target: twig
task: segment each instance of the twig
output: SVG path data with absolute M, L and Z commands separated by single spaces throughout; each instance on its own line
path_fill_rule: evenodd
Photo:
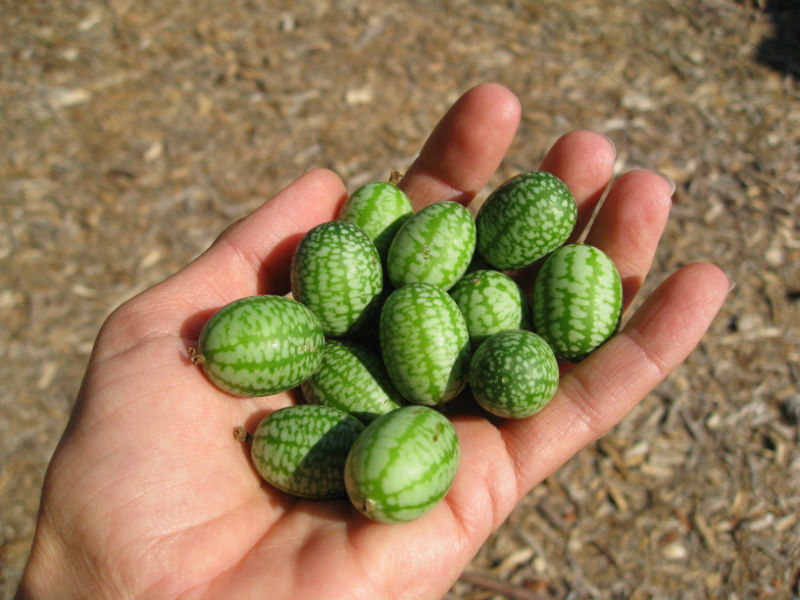
M 487 575 L 478 573 L 474 571 L 466 571 L 461 574 L 460 580 L 467 583 L 498 593 L 502 594 L 508 598 L 515 600 L 546 600 L 548 596 L 522 588 L 522 587 L 509 583 Z

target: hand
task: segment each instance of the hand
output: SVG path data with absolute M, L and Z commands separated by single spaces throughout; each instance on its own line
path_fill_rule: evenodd
M 613 339 L 564 375 L 554 400 L 532 418 L 495 425 L 474 415 L 453 417 L 463 452 L 457 477 L 447 498 L 423 518 L 400 526 L 370 523 L 345 501 L 309 501 L 292 498 L 262 483 L 251 467 L 246 450 L 232 439 L 233 428 L 293 402 L 289 393 L 264 398 L 238 399 L 216 390 L 188 357 L 203 322 L 219 307 L 236 298 L 259 293 L 286 293 L 291 252 L 302 234 L 316 224 L 332 219 L 345 196 L 344 184 L 331 172 L 317 169 L 302 176 L 266 204 L 225 231 L 202 256 L 175 275 L 118 308 L 100 330 L 72 417 L 46 475 L 36 537 L 19 593 L 20 598 L 184 597 L 301 599 L 434 598 L 443 596 L 491 533 L 501 523 L 524 494 L 584 446 L 610 429 L 691 352 L 720 308 L 730 284 L 714 265 L 694 264 L 679 270 L 658 287 Z M 470 201 L 497 168 L 517 128 L 521 110 L 515 96 L 498 85 L 482 85 L 467 92 L 440 122 L 401 183 L 417 208 L 440 200 Z M 628 305 L 648 270 L 669 212 L 671 189 L 663 178 L 649 171 L 624 174 L 614 184 L 586 239 L 604 250 L 618 264 Z M 578 130 L 558 140 L 540 166 L 564 179 L 579 203 L 579 227 L 586 223 L 612 175 L 614 151 L 606 137 Z

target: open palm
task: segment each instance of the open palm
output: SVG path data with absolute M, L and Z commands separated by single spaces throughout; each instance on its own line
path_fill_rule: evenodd
M 453 416 L 463 452 L 458 473 L 447 499 L 419 520 L 398 526 L 370 523 L 344 501 L 297 500 L 264 484 L 252 468 L 245 448 L 232 438 L 233 427 L 246 424 L 250 430 L 262 416 L 293 401 L 290 394 L 240 400 L 216 390 L 190 360 L 189 352 L 204 321 L 219 307 L 237 298 L 258 293 L 284 294 L 288 289 L 288 265 L 294 245 L 310 227 L 333 218 L 346 193 L 343 183 L 330 171 L 316 170 L 302 176 L 259 209 L 224 232 L 206 253 L 174 276 L 123 305 L 109 317 L 99 334 L 72 418 L 48 470 L 34 546 L 19 593 L 19 597 L 242 598 L 435 598 L 443 596 L 486 539 L 526 492 L 586 444 L 606 432 L 688 355 L 709 325 L 728 291 L 728 279 L 708 263 L 686 266 L 663 283 L 612 340 L 563 376 L 556 397 L 535 417 L 495 425 L 475 415 Z M 521 115 L 518 100 L 500 85 L 481 85 L 467 92 L 441 121 L 401 183 L 417 208 L 440 200 L 470 201 L 494 172 L 513 138 Z M 655 172 L 631 172 L 616 180 L 586 239 L 604 250 L 618 265 L 628 305 L 647 272 L 669 212 L 671 189 Z M 540 166 L 565 180 L 579 204 L 579 228 L 586 224 L 613 173 L 614 150 L 603 136 L 580 130 L 561 137 Z

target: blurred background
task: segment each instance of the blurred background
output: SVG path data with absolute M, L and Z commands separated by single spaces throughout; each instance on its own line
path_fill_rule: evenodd
M 44 470 L 68 417 L 97 329 L 113 307 L 192 260 L 225 228 L 310 167 L 329 166 L 350 188 L 408 167 L 433 125 L 457 97 L 479 81 L 499 81 L 520 96 L 523 112 L 519 134 L 491 184 L 536 166 L 556 137 L 573 128 L 591 128 L 610 136 L 618 147 L 617 172 L 639 167 L 659 169 L 677 181 L 674 210 L 645 292 L 682 264 L 705 259 L 718 263 L 737 284 L 722 312 L 692 357 L 606 437 L 590 446 L 530 493 L 479 553 L 447 598 L 797 598 L 800 594 L 800 385 L 800 3 L 795 0 L 673 0 L 409 1 L 105 0 L 0 0 L 0 431 L 0 597 L 12 597 L 30 546 Z

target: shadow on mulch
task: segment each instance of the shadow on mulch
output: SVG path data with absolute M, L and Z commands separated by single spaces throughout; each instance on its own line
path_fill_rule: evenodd
M 784 74 L 800 80 L 800 3 L 796 0 L 768 0 L 764 12 L 769 15 L 774 27 L 774 36 L 763 39 L 756 50 L 756 58 L 759 62 Z

